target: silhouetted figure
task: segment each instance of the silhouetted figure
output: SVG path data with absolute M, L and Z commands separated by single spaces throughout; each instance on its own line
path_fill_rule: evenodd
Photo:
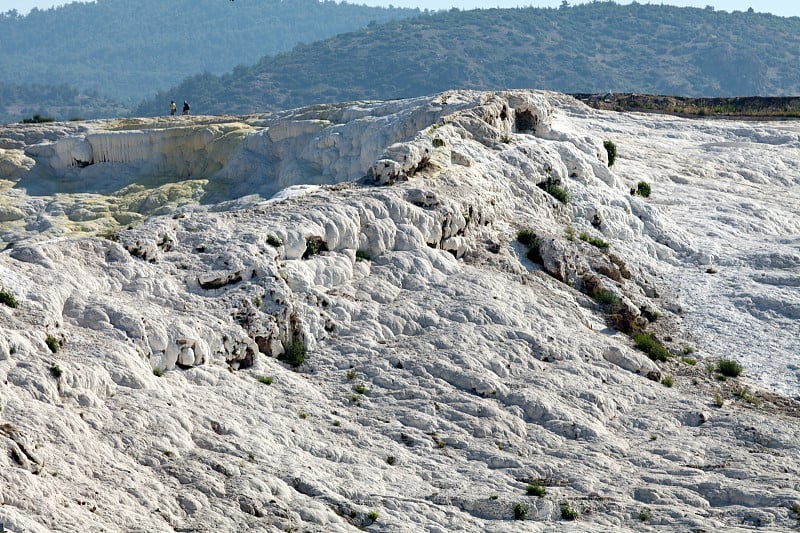
M 174 100 L 172 100 L 170 104 L 170 115 L 173 116 L 175 115 L 177 110 L 177 106 Z
M 602 225 L 602 221 L 600 217 L 596 212 L 591 222 L 592 226 L 599 229 Z
M 184 101 L 182 112 L 183 115 L 189 115 L 190 113 L 190 107 L 187 101 Z

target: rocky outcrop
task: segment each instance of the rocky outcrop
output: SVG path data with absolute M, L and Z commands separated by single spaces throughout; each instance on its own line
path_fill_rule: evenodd
M 9 215 L 1 222 L 0 289 L 15 297 L 16 307 L 0 303 L 0 441 L 0 521 L 8 530 L 190 530 L 429 531 L 596 531 L 792 529 L 799 495 L 797 402 L 755 379 L 764 358 L 745 359 L 742 343 L 758 347 L 774 322 L 791 334 L 797 324 L 773 311 L 794 301 L 791 210 L 779 202 L 768 203 L 769 221 L 787 232 L 744 253 L 702 229 L 707 215 L 724 238 L 744 232 L 764 211 L 741 208 L 741 178 L 717 176 L 714 188 L 731 184 L 714 209 L 693 209 L 710 198 L 700 150 L 706 140 L 745 135 L 741 125 L 671 122 L 593 111 L 560 94 L 523 91 L 488 93 L 455 91 L 426 98 L 319 106 L 260 116 L 94 122 L 44 135 L 18 134 L 33 143 L 7 149 L 30 159 L 3 177 Z M 719 381 L 710 369 L 722 354 L 745 361 L 745 376 Z M 671 354 L 658 362 L 636 347 L 628 333 L 646 331 Z M 630 181 L 647 178 L 655 183 L 651 200 L 630 195 Z M 748 172 L 767 179 L 767 167 L 795 156 L 777 151 Z M 749 160 L 737 152 L 714 159 L 725 173 Z M 612 170 L 602 142 L 612 136 L 621 149 Z M 793 349 L 794 335 L 770 350 L 772 363 Z M 747 339 L 713 333 L 741 323 L 749 326 Z M 568 190 L 567 203 L 547 192 L 547 182 Z M 706 274 L 711 259 L 722 275 Z M 658 134 L 670 141 L 649 146 Z M 723 295 L 740 290 L 733 304 Z

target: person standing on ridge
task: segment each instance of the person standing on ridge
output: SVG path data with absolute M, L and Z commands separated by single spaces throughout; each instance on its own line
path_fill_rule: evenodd
M 173 116 L 175 115 L 177 110 L 177 106 L 174 100 L 172 100 L 170 104 L 170 115 Z
M 190 113 L 190 107 L 187 101 L 184 101 L 182 112 L 183 115 L 189 115 Z

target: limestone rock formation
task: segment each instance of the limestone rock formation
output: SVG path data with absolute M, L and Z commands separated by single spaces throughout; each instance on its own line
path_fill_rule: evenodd
M 0 504 L 0 522 L 7 531 L 503 531 L 789 531 L 796 528 L 800 504 L 800 382 L 798 178 L 792 171 L 800 149 L 800 134 L 794 124 L 698 121 L 593 110 L 562 94 L 531 91 L 454 91 L 424 98 L 317 106 L 264 115 L 122 120 L 0 127 L 0 240 Z M 721 381 L 714 364 L 729 357 L 742 363 L 744 374 Z M 665 361 L 634 347 L 639 333 L 666 351 Z M 650 199 L 630 194 L 639 180 L 653 183 Z M 603 142 L 612 140 L 620 151 L 612 168 Z

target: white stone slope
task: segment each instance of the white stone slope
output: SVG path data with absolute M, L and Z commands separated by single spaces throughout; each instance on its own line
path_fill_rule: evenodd
M 774 391 L 797 395 L 798 228 L 797 123 L 749 124 L 595 112 L 561 94 L 521 91 L 486 93 L 459 91 L 410 100 L 314 107 L 252 117 L 211 117 L 8 127 L 0 130 L 0 175 L 4 189 L 0 285 L 19 305 L 0 305 L 0 522 L 7 531 L 432 531 L 792 531 L 800 519 L 800 428 L 798 402 Z M 654 363 L 614 327 L 653 331 L 678 357 Z M 724 355 L 743 362 L 744 377 L 719 382 L 706 367 Z M 521 229 L 536 233 L 540 257 L 532 254 L 516 238 Z M 571 194 L 564 205 L 537 186 L 557 182 Z M 602 306 L 589 297 L 600 288 L 618 295 L 619 306 Z M 304 345 L 305 362 L 292 367 L 286 348 Z M 640 179 L 652 183 L 651 199 L 629 194 Z M 617 143 L 619 158 L 609 170 L 604 140 Z M 611 244 L 605 251 L 577 238 L 583 233 Z M 680 360 L 686 346 L 695 348 L 696 367 Z M 527 493 L 534 483 L 546 488 L 543 497 Z M 576 521 L 563 517 L 567 507 L 578 512 Z

